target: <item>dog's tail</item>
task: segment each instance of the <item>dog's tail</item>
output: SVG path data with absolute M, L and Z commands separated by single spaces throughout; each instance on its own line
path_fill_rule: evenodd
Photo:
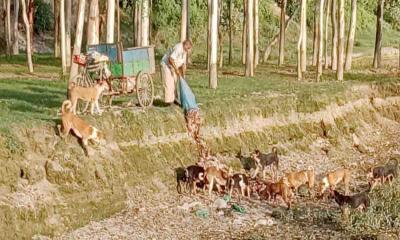
M 72 102 L 69 100 L 65 100 L 62 104 L 61 110 L 62 114 L 64 114 L 70 112 L 71 112 Z

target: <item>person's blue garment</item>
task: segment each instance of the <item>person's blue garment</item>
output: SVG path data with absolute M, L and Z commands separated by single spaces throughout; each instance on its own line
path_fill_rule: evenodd
M 196 101 L 195 96 L 187 83 L 183 78 L 180 78 L 179 83 L 180 98 L 181 106 L 183 109 L 185 113 L 193 109 L 199 109 Z

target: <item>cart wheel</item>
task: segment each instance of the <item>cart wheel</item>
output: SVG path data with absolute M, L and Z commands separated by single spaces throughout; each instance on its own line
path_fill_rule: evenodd
M 153 102 L 154 94 L 154 88 L 152 78 L 150 74 L 140 72 L 137 77 L 136 80 L 136 90 L 137 96 L 140 106 L 145 108 L 151 106 Z

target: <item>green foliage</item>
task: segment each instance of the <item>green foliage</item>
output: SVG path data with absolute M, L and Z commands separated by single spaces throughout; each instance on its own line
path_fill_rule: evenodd
M 34 28 L 35 32 L 40 33 L 42 33 L 53 30 L 54 21 L 54 17 L 50 4 L 45 2 L 42 0 L 35 0 L 34 2 L 35 6 L 34 19 Z

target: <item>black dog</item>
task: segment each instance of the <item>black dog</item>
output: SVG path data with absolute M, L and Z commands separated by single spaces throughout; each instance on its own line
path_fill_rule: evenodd
M 195 195 L 197 188 L 197 186 L 204 188 L 205 184 L 204 185 L 205 177 L 205 171 L 203 167 L 196 165 L 191 165 L 185 169 L 185 176 L 190 188 L 190 192 L 191 194 L 193 190 Z
M 395 178 L 397 177 L 398 173 L 397 171 L 398 167 L 398 159 L 397 161 L 396 159 L 394 164 L 390 163 L 385 164 L 387 165 L 382 166 L 378 166 L 372 169 L 372 181 L 370 181 L 370 190 L 372 190 L 376 185 L 379 181 L 383 184 L 384 183 L 388 180 L 390 182 Z
M 347 204 L 352 208 L 359 209 L 357 208 L 362 208 L 365 210 L 369 207 L 370 203 L 370 200 L 368 196 L 365 192 L 353 195 L 354 196 L 349 196 L 343 195 L 338 192 L 335 190 L 331 192 L 332 196 L 335 200 L 336 203 L 340 206 Z
M 272 152 L 268 154 L 265 154 L 261 153 L 257 148 L 252 155 L 252 157 L 255 161 L 257 166 L 253 178 L 257 176 L 258 173 L 261 169 L 263 176 L 263 180 L 265 177 L 266 166 L 271 166 L 272 171 L 273 171 L 275 181 L 277 178 L 277 173 L 279 166 L 279 161 L 277 149 L 276 147 L 272 147 Z M 273 165 L 275 169 L 272 169 Z

